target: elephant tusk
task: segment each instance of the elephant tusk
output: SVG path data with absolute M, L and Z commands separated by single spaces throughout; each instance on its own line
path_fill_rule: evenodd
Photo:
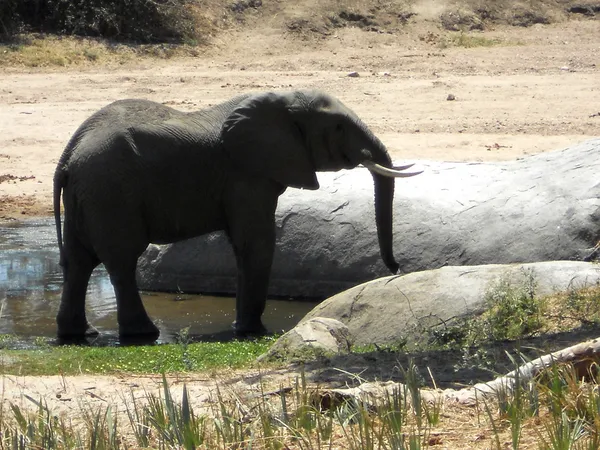
M 394 177 L 403 178 L 415 176 L 422 173 L 422 171 L 414 172 L 410 172 L 406 173 L 401 171 L 413 166 L 413 164 L 402 166 L 392 169 L 385 167 L 371 161 L 363 161 L 362 165 L 371 171 L 387 177 Z
M 393 166 L 392 169 L 398 171 L 402 171 L 407 169 L 415 165 L 414 164 L 414 163 L 410 164 L 409 164 L 401 166 Z

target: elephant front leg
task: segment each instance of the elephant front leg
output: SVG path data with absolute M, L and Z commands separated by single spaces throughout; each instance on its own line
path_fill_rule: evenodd
M 236 336 L 243 337 L 263 335 L 267 331 L 262 322 L 261 318 L 265 308 L 269 281 L 275 245 L 275 223 L 274 216 L 277 203 L 277 196 L 258 193 L 249 188 L 243 191 L 235 203 L 237 207 L 230 212 L 228 233 L 236 258 L 238 272 L 237 281 L 236 308 L 236 319 L 234 323 L 234 329 Z
M 236 336 L 241 337 L 257 336 L 264 335 L 267 331 L 262 322 L 261 318 L 265 309 L 274 249 L 275 235 L 274 230 L 267 236 L 265 232 L 260 238 L 246 241 L 241 245 L 234 245 L 238 270 L 236 304 L 236 319 L 233 326 Z

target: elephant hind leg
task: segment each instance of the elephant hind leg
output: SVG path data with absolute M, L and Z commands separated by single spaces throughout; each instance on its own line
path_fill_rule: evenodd
M 119 336 L 122 338 L 141 338 L 145 340 L 156 340 L 160 334 L 159 330 L 149 317 L 142 302 L 138 289 L 135 276 L 137 256 L 128 262 L 124 260 L 104 262 L 114 288 L 117 302 L 117 318 L 119 326 Z
M 65 224 L 65 241 L 61 260 L 64 280 L 61 301 L 56 320 L 58 328 L 57 334 L 59 338 L 76 338 L 99 333 L 87 320 L 85 309 L 85 298 L 89 280 L 93 270 L 100 263 L 95 254 L 83 245 L 68 229 L 68 224 Z
M 146 248 L 148 244 L 144 223 L 140 215 L 134 215 L 128 210 L 133 207 L 127 203 L 116 203 L 106 199 L 102 199 L 97 201 L 95 206 L 105 212 L 106 216 L 113 220 L 93 221 L 86 222 L 96 252 L 100 260 L 104 265 L 108 273 L 115 292 L 117 307 L 117 319 L 119 327 L 119 336 L 123 339 L 129 339 L 145 341 L 154 340 L 159 336 L 159 331 L 147 314 L 138 291 L 135 275 L 138 258 Z

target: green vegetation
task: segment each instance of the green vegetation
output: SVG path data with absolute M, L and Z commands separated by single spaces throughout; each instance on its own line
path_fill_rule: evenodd
M 38 338 L 38 350 L 9 350 L 15 343 L 14 336 L 0 336 L 0 364 L 4 373 L 25 375 L 58 374 L 163 373 L 161 391 L 123 399 L 123 408 L 113 404 L 92 405 L 81 399 L 69 415 L 51 410 L 43 400 L 22 395 L 31 406 L 10 403 L 0 409 L 0 448 L 15 449 L 35 448 L 56 449 L 79 448 L 114 449 L 128 448 L 219 449 L 243 448 L 262 449 L 316 449 L 327 448 L 370 449 L 420 449 L 432 447 L 461 448 L 476 434 L 484 437 L 485 448 L 504 449 L 597 449 L 600 445 L 600 373 L 594 365 L 585 373 L 569 364 L 553 364 L 534 379 L 522 379 L 517 369 L 513 386 L 502 385 L 494 392 L 475 396 L 475 406 L 464 409 L 445 402 L 443 395 L 424 390 L 425 381 L 414 361 L 397 368 L 404 382 L 369 397 L 338 397 L 309 385 L 304 372 L 274 391 L 262 386 L 259 392 L 233 392 L 224 384 L 217 387 L 210 402 L 194 403 L 186 386 L 176 392 L 169 386 L 165 373 L 187 372 L 250 367 L 258 356 L 267 350 L 274 338 L 226 343 L 191 343 L 186 329 L 181 331 L 176 344 L 139 347 L 51 347 Z M 431 352 L 460 348 L 478 366 L 486 364 L 483 347 L 497 341 L 518 341 L 527 337 L 600 324 L 600 285 L 573 288 L 563 293 L 545 297 L 538 296 L 535 272 L 523 271 L 521 282 L 515 283 L 504 277 L 491 284 L 485 293 L 486 311 L 476 317 L 464 318 L 435 331 L 425 349 Z M 354 349 L 363 352 L 406 352 L 407 343 L 403 341 L 391 346 Z M 511 359 L 514 369 L 528 359 L 523 355 Z M 354 385 L 365 381 L 356 375 Z M 464 422 L 467 415 L 473 419 L 471 425 Z
M 274 338 L 263 338 L 254 341 L 188 343 L 184 339 L 178 344 L 148 346 L 114 347 L 97 347 L 69 346 L 51 347 L 46 344 L 36 350 L 2 350 L 0 357 L 0 370 L 5 374 L 36 375 L 50 375 L 60 373 L 66 375 L 89 374 L 107 374 L 124 372 L 131 373 L 150 373 L 199 371 L 216 368 L 241 368 L 247 366 L 268 349 Z M 5 337 L 5 341 L 11 338 Z
M 230 392 L 226 386 L 219 386 L 201 413 L 194 411 L 186 385 L 180 398 L 170 387 L 164 373 L 248 367 L 271 344 L 272 339 L 226 343 L 191 343 L 184 329 L 176 344 L 141 347 L 100 348 L 80 347 L 51 347 L 37 342 L 41 349 L 27 351 L 7 350 L 14 342 L 11 336 L 0 337 L 4 373 L 34 374 L 139 373 L 163 373 L 162 388 L 159 393 L 124 399 L 125 412 L 114 405 L 91 406 L 83 400 L 77 405 L 81 412 L 75 418 L 50 410 L 43 400 L 25 396 L 33 408 L 12 404 L 0 409 L 0 449 L 43 448 L 49 449 L 78 448 L 116 449 L 125 448 L 200 448 L 313 449 L 342 447 L 352 449 L 418 449 L 444 445 L 450 448 L 460 448 L 473 437 L 461 438 L 465 424 L 463 411 L 445 403 L 444 397 L 422 390 L 425 382 L 414 362 L 398 369 L 404 382 L 377 396 L 338 398 L 309 385 L 302 371 L 291 386 L 269 391 L 264 386 L 259 394 Z M 566 364 L 554 364 L 534 379 L 521 380 L 517 370 L 514 387 L 503 386 L 493 393 L 476 397 L 476 406 L 468 408 L 472 430 L 490 430 L 485 439 L 488 448 L 539 449 L 597 449 L 600 443 L 600 392 L 597 369 L 587 372 L 582 380 L 580 370 Z M 526 336 L 600 323 L 600 285 L 571 290 L 563 294 L 539 298 L 536 294 L 536 281 L 533 272 L 524 272 L 523 281 L 515 284 L 502 277 L 485 292 L 489 310 L 477 317 L 438 330 L 428 348 L 473 348 L 498 340 L 518 340 Z M 404 341 L 395 346 L 374 349 L 389 353 L 405 347 Z M 515 368 L 527 358 L 512 359 Z M 355 376 L 356 384 L 366 381 Z
M 440 328 L 431 331 L 430 344 L 433 348 L 458 348 L 473 347 L 500 341 L 514 341 L 534 336 L 571 330 L 581 327 L 600 324 L 600 286 L 590 286 L 583 288 L 574 287 L 566 292 L 544 297 L 536 296 L 536 280 L 533 272 L 525 272 L 522 283 L 516 285 L 504 277 L 489 287 L 485 295 L 487 306 L 485 313 L 477 316 L 461 318 Z
M 466 424 L 461 418 L 454 425 L 457 429 L 449 434 L 451 416 L 443 412 L 450 405 L 445 405 L 441 396 L 436 400 L 427 399 L 421 392 L 415 365 L 411 365 L 405 372 L 406 382 L 366 401 L 355 397 L 341 398 L 334 401 L 327 394 L 308 387 L 304 374 L 300 374 L 291 388 L 252 396 L 227 395 L 217 389 L 215 401 L 207 404 L 208 412 L 195 413 L 186 385 L 179 402 L 163 374 L 162 387 L 158 394 L 148 394 L 143 398 L 132 397 L 125 404 L 125 417 L 120 417 L 113 405 L 93 407 L 82 403 L 79 416 L 55 415 L 43 401 L 27 397 L 34 406 L 33 412 L 14 404 L 0 411 L 0 448 L 13 449 L 37 448 L 52 449 L 83 448 L 108 449 L 134 448 L 211 449 L 292 449 L 346 448 L 359 450 L 384 449 L 421 449 L 443 445 L 458 449 L 473 437 L 453 441 Z M 598 449 L 600 442 L 600 393 L 597 384 L 581 383 L 572 366 L 554 364 L 535 380 L 521 383 L 517 378 L 516 387 L 477 398 L 475 407 L 468 408 L 470 417 L 475 415 L 479 427 L 491 430 L 486 448 L 539 449 Z

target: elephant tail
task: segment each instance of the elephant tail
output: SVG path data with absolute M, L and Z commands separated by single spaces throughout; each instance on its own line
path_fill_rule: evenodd
M 53 206 L 56 229 L 59 252 L 59 264 L 64 267 L 64 258 L 62 232 L 61 213 L 60 207 L 62 190 L 65 185 L 66 177 L 66 173 L 59 165 L 55 173 L 53 183 Z

